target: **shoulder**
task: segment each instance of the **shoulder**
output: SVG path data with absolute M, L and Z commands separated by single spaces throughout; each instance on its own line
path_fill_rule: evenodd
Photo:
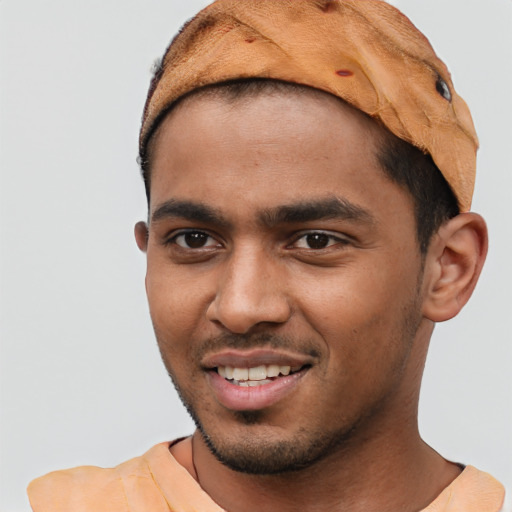
M 497 511 L 503 503 L 505 495 L 505 489 L 503 485 L 491 475 L 472 466 L 467 466 L 460 477 L 459 493 L 464 496 L 472 496 L 474 500 L 481 499 L 483 503 L 498 503 Z
M 421 512 L 500 512 L 504 503 L 505 490 L 501 483 L 489 474 L 479 470 L 472 466 L 467 466 L 464 470 L 439 496 L 431 505 Z
M 68 509 L 77 512 L 95 510 L 102 512 L 107 510 L 124 512 L 129 510 L 122 504 L 123 487 L 120 479 L 116 477 L 116 469 L 106 469 L 89 466 L 85 466 L 72 469 L 52 472 L 31 482 L 27 490 L 32 508 L 34 512 L 44 512 L 48 511 L 63 512 Z
M 163 443 L 154 447 L 142 456 L 134 458 L 114 468 L 103 468 L 92 466 L 84 466 L 66 470 L 52 472 L 31 482 L 27 490 L 31 506 L 34 512 L 134 512 L 140 510 L 133 504 L 142 500 L 153 512 L 169 511 L 165 501 L 154 482 L 148 460 L 154 452 L 168 449 L 169 443 Z

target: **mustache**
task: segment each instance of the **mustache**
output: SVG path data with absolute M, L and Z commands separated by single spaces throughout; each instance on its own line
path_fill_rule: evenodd
M 285 336 L 269 333 L 255 333 L 245 334 L 223 333 L 223 334 L 209 338 L 198 345 L 194 355 L 197 359 L 201 359 L 205 354 L 213 352 L 218 352 L 225 349 L 239 349 L 246 350 L 260 348 L 283 349 L 281 350 L 295 351 L 317 359 L 320 355 L 320 351 L 314 345 L 312 341 L 305 339 L 300 340 Z

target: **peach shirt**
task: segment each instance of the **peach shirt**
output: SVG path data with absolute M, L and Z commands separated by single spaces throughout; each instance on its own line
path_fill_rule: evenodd
M 171 443 L 167 442 L 156 445 L 142 456 L 134 458 L 114 468 L 105 469 L 89 466 L 54 472 L 33 481 L 28 488 L 29 499 L 34 512 L 216 512 L 225 512 L 222 508 L 212 501 L 186 469 L 177 462 L 168 450 Z M 488 474 L 469 465 L 438 497 L 433 503 L 421 512 L 499 512 L 504 498 L 504 490 L 501 484 Z M 189 445 L 191 454 L 190 438 L 183 441 Z

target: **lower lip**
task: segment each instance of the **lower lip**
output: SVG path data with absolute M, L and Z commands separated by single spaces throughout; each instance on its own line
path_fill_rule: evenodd
M 295 373 L 277 378 L 271 382 L 263 385 L 250 387 L 240 386 L 234 384 L 222 377 L 215 371 L 210 371 L 207 373 L 211 387 L 212 387 L 219 403 L 230 410 L 239 411 L 259 410 L 270 407 L 281 400 L 293 391 L 301 379 L 306 374 L 307 368 Z

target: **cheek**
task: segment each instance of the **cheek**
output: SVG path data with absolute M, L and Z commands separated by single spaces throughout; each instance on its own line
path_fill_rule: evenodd
M 305 274 L 296 280 L 296 290 L 294 294 L 304 306 L 302 310 L 312 310 L 312 318 L 323 320 L 328 323 L 349 321 L 354 324 L 367 322 L 371 317 L 385 314 L 395 308 L 399 309 L 402 302 L 408 303 L 412 293 L 416 288 L 416 276 L 404 270 L 404 266 L 391 263 L 387 266 L 379 265 L 356 265 L 332 269 L 328 272 Z
M 208 285 L 204 280 L 198 279 L 192 280 L 178 268 L 172 268 L 160 265 L 151 266 L 148 260 L 148 271 L 146 279 L 146 288 L 151 317 L 159 342 L 171 343 L 188 342 L 195 337 L 196 333 L 204 329 L 204 320 L 209 301 Z
M 169 273 L 167 268 L 161 271 L 149 271 L 146 280 L 146 288 L 151 318 L 156 338 L 164 365 L 171 376 L 180 393 L 184 397 L 188 397 L 191 389 L 195 387 L 194 383 L 197 379 L 196 373 L 190 371 L 191 366 L 196 368 L 197 364 L 191 350 L 193 339 L 199 339 L 201 329 L 204 334 L 204 325 L 201 321 L 202 310 L 200 289 L 179 280 L 174 272 Z
M 306 320 L 319 332 L 324 339 L 331 358 L 342 366 L 365 366 L 367 372 L 369 364 L 378 366 L 394 352 L 403 349 L 403 345 L 411 334 L 409 327 L 412 316 L 420 312 L 417 303 L 417 269 L 403 270 L 408 268 L 398 261 L 394 264 L 390 261 L 388 265 L 376 264 L 361 265 L 356 268 L 340 268 L 335 271 L 308 280 L 305 276 L 301 279 L 302 289 L 295 292 L 295 297 L 301 297 L 300 310 L 307 316 Z

